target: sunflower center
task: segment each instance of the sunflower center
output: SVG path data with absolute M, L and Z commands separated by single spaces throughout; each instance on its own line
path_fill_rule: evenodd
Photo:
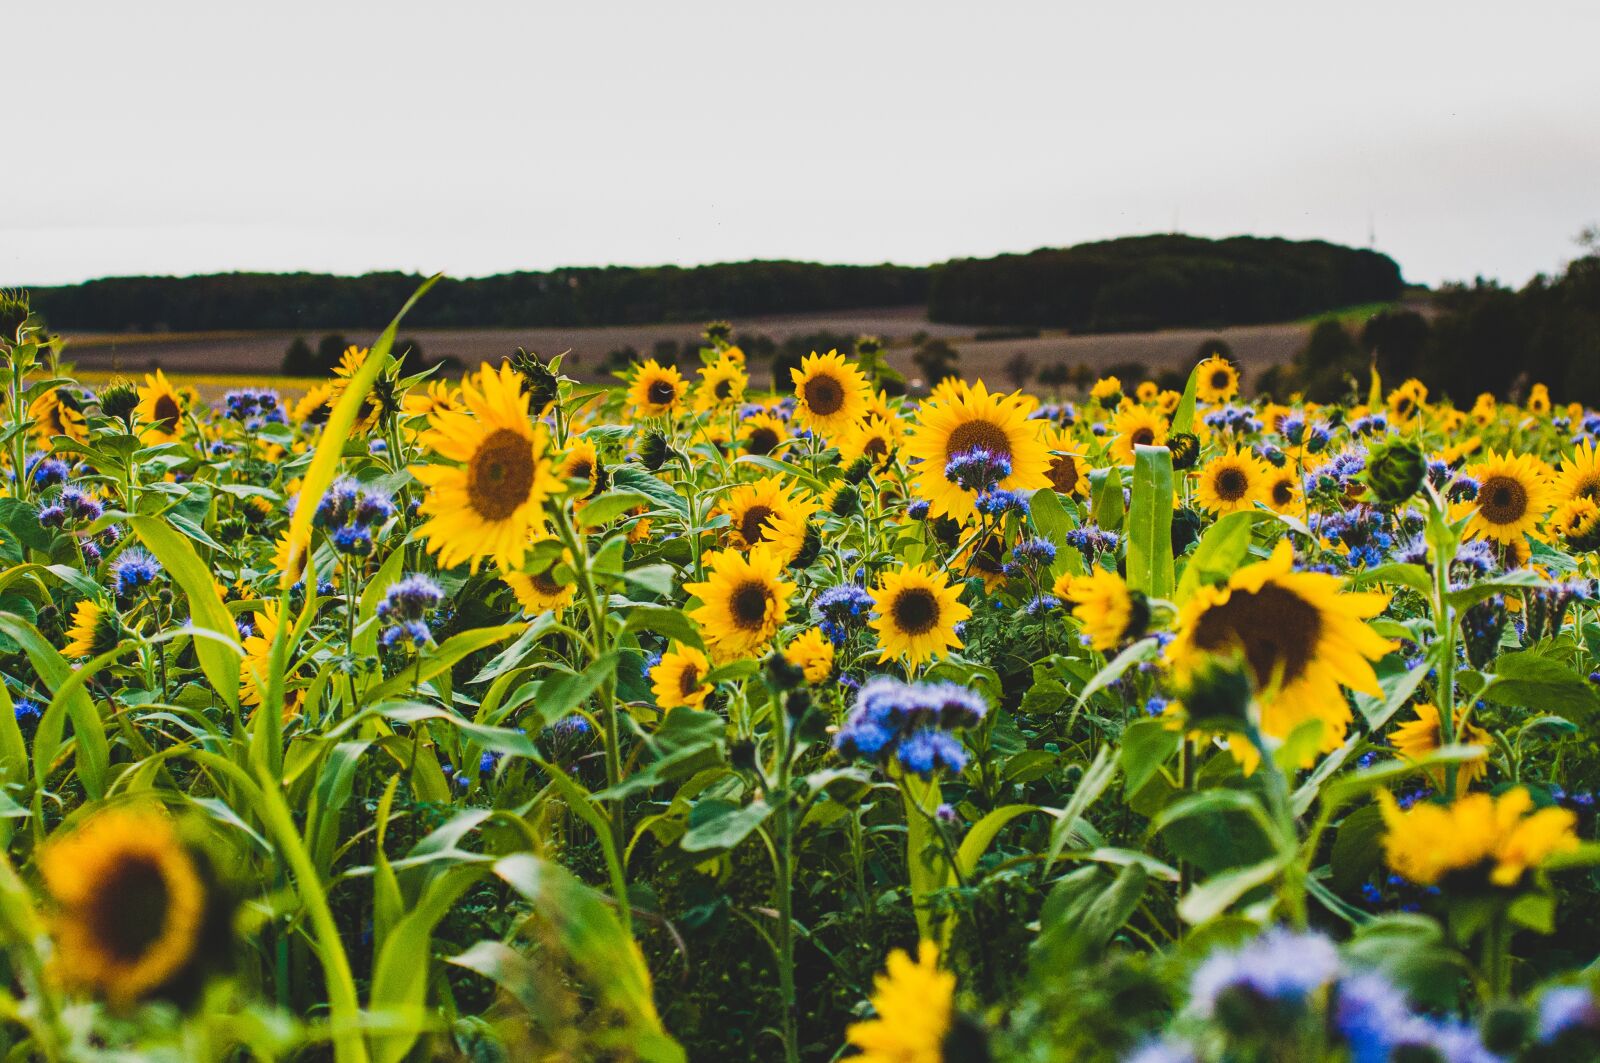
M 935 628 L 939 622 L 940 610 L 938 601 L 932 590 L 919 587 L 902 591 L 894 599 L 891 611 L 896 627 L 906 634 L 913 636 L 925 634 Z
M 1503 476 L 1494 476 L 1487 479 L 1480 488 L 1478 499 L 1481 515 L 1491 524 L 1512 524 L 1522 519 L 1528 508 L 1528 494 L 1525 487 L 1514 478 Z
M 1155 437 L 1154 430 L 1148 427 L 1141 427 L 1134 430 L 1130 437 L 1130 442 L 1134 445 L 1152 445 Z
M 1229 502 L 1239 501 L 1248 493 L 1249 483 L 1248 478 L 1242 470 L 1231 466 L 1219 471 L 1214 482 L 1218 496 L 1223 500 Z
M 697 666 L 691 663 L 686 663 L 681 670 L 679 677 L 679 692 L 681 696 L 688 697 L 696 692 L 699 684 L 699 674 Z
M 1217 370 L 1212 373 L 1211 380 L 1212 387 L 1219 389 L 1227 387 L 1230 382 L 1230 375 L 1224 370 Z
M 169 395 L 163 394 L 156 399 L 153 408 L 155 425 L 162 431 L 171 431 L 181 415 L 181 408 L 175 398 Z
M 581 460 L 574 463 L 569 470 L 569 477 L 587 480 L 592 479 L 594 471 L 593 464 L 586 460 Z
M 1069 455 L 1060 455 L 1053 459 L 1049 474 L 1054 490 L 1063 494 L 1071 494 L 1081 478 L 1081 474 L 1076 459 Z
M 1293 491 L 1291 483 L 1287 480 L 1280 479 L 1273 484 L 1272 491 L 1272 497 L 1275 504 L 1281 506 L 1288 505 L 1293 499 Z
M 742 630 L 759 631 L 765 626 L 769 602 L 769 591 L 764 583 L 757 581 L 748 581 L 737 586 L 729 598 L 729 609 L 734 625 Z
M 982 420 L 972 420 L 962 424 L 952 431 L 946 444 L 946 454 L 947 460 L 979 448 L 992 455 L 1011 459 L 1013 455 L 1010 438 L 1002 427 L 991 422 Z
M 838 412 L 843 408 L 845 393 L 839 381 L 832 376 L 820 375 L 811 378 L 805 382 L 803 390 L 804 399 L 809 410 L 819 416 L 829 416 Z
M 732 386 L 731 381 L 726 379 L 722 379 L 717 381 L 713 388 L 713 393 L 718 400 L 726 400 L 731 396 Z
M 766 522 L 775 514 L 771 508 L 761 504 L 756 504 L 749 507 L 743 514 L 739 523 L 739 533 L 746 542 L 753 545 L 762 541 L 767 537 Z
M 1258 689 L 1265 688 L 1277 678 L 1285 686 L 1303 676 L 1314 657 L 1323 624 L 1318 608 L 1292 591 L 1270 582 L 1254 593 L 1235 589 L 1225 603 L 1211 608 L 1200 617 L 1195 632 L 1195 644 L 1204 651 L 1217 652 L 1237 647 L 1243 650 Z
M 556 596 L 564 589 L 555 579 L 553 575 L 556 566 L 552 564 L 551 566 L 530 576 L 530 582 L 539 593 L 546 596 Z
M 1577 497 L 1600 501 L 1600 472 L 1595 472 L 1587 475 L 1578 481 L 1574 494 Z
M 780 440 L 778 434 L 772 429 L 768 427 L 759 427 L 752 430 L 747 438 L 746 447 L 748 453 L 762 455 L 769 453 L 777 446 Z
M 1408 398 L 1402 397 L 1397 402 L 1395 408 L 1397 415 L 1403 418 L 1410 414 L 1412 407 L 1412 401 Z
M 658 379 L 650 383 L 647 392 L 647 397 L 652 404 L 660 406 L 670 404 L 676 397 L 676 389 L 670 380 Z
M 501 428 L 493 432 L 476 450 L 469 463 L 467 489 L 471 506 L 482 519 L 491 521 L 507 519 L 528 500 L 535 478 L 535 469 L 531 445 L 528 439 L 509 429 Z
M 148 857 L 130 854 L 120 859 L 97 884 L 88 916 L 93 939 L 120 963 L 135 964 L 162 935 L 167 925 L 169 889 L 160 867 Z
M 864 454 L 875 459 L 881 458 L 887 455 L 889 448 L 888 440 L 881 436 L 873 436 L 867 442 L 863 449 Z

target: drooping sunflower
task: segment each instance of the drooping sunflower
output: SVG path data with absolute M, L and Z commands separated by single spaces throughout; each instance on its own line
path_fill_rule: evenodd
M 803 359 L 799 368 L 790 370 L 795 389 L 796 404 L 795 415 L 803 427 L 820 436 L 830 439 L 842 432 L 866 413 L 871 390 L 866 377 L 834 349 L 825 355 L 811 354 Z
M 711 687 L 704 681 L 711 668 L 705 654 L 692 647 L 674 641 L 670 649 L 649 672 L 658 707 L 664 711 L 679 707 L 700 708 L 711 691 Z
M 877 1017 L 848 1026 L 846 1040 L 861 1052 L 853 1058 L 860 1063 L 942 1063 L 945 1059 L 944 1046 L 955 1019 L 953 1000 L 956 984 L 955 975 L 937 969 L 938 949 L 933 941 L 924 938 L 919 944 L 915 963 L 904 950 L 896 950 L 888 956 L 885 974 L 875 975 L 872 1002 Z
M 117 644 L 120 638 L 116 617 L 97 602 L 85 598 L 75 606 L 70 626 L 66 634 L 69 640 L 62 652 L 68 658 L 93 657 L 113 649 Z
M 1600 503 L 1600 456 L 1588 440 L 1584 440 L 1575 449 L 1571 456 L 1562 459 L 1554 484 L 1557 497 L 1563 501 L 1582 497 Z
M 1546 466 L 1534 454 L 1496 454 L 1491 450 L 1485 460 L 1467 468 L 1465 473 L 1477 480 L 1479 487 L 1475 501 L 1454 506 L 1455 513 L 1477 508 L 1466 528 L 1467 537 L 1485 537 L 1503 544 L 1522 539 L 1525 534 L 1535 529 L 1553 503 Z
M 88 431 L 84 414 L 60 388 L 51 388 L 37 396 L 30 404 L 28 412 L 34 423 L 33 435 L 40 449 L 51 449 L 53 437 L 63 436 L 80 443 L 88 439 Z
M 1401 724 L 1389 735 L 1390 743 L 1401 756 L 1410 760 L 1419 760 L 1442 747 L 1441 717 L 1438 708 L 1434 704 L 1422 703 L 1415 706 L 1416 719 Z M 1455 744 L 1481 746 L 1487 751 L 1493 744 L 1492 735 L 1469 721 L 1463 730 L 1463 711 L 1457 709 Z M 1457 788 L 1462 791 L 1486 774 L 1487 767 L 1484 758 L 1462 762 L 1457 769 Z M 1443 788 L 1445 779 L 1445 765 L 1433 765 L 1427 771 L 1436 786 Z
M 803 544 L 807 522 L 818 509 L 818 503 L 803 491 L 789 487 L 782 476 L 774 475 L 734 488 L 712 514 L 729 517 L 728 542 L 736 549 L 747 550 L 764 542 L 775 546 L 786 565 L 793 560 Z
M 628 389 L 628 401 L 636 417 L 655 417 L 669 415 L 677 411 L 688 388 L 687 384 L 675 366 L 662 367 L 653 357 L 639 367 Z
M 185 407 L 180 392 L 172 386 L 160 368 L 152 374 L 145 374 L 145 384 L 137 388 L 139 399 L 136 414 L 144 426 L 142 437 L 152 443 L 170 442 L 182 436 Z
M 881 663 L 900 656 L 913 668 L 963 645 L 954 629 L 971 616 L 970 609 L 958 601 L 963 586 L 950 583 L 933 565 L 917 565 L 884 571 L 873 593 L 874 611 L 868 625 L 877 631 Z
M 974 515 L 977 493 L 965 489 L 946 475 L 946 468 L 955 457 L 980 449 L 1009 463 L 1010 472 L 997 483 L 1001 489 L 1027 491 L 1048 487 L 1051 456 L 1042 435 L 1044 422 L 1028 418 L 1027 405 L 1019 395 L 991 394 L 980 380 L 950 402 L 928 402 L 921 406 L 906 449 L 906 456 L 917 463 L 914 493 L 929 503 L 929 517 L 947 516 L 964 523 Z
M 558 614 L 575 601 L 577 589 L 575 582 L 561 582 L 556 575 L 558 568 L 564 564 L 570 565 L 572 561 L 570 552 L 547 548 L 537 552 L 533 572 L 516 571 L 502 572 L 502 578 L 512 590 L 518 602 L 533 617 L 552 610 Z M 555 537 L 547 533 L 534 535 L 533 545 L 555 541 Z
M 603 489 L 603 472 L 597 448 L 593 442 L 585 439 L 572 440 L 557 464 L 556 473 L 561 480 L 582 480 L 588 482 L 590 488 L 580 496 L 586 500 L 593 497 Z
M 436 455 L 461 465 L 432 464 L 412 466 L 411 471 L 429 490 L 419 510 L 428 520 L 419 531 L 444 568 L 468 561 L 474 573 L 486 557 L 512 571 L 521 565 L 534 529 L 544 526 L 543 506 L 562 486 L 546 454 L 547 437 L 543 425 L 533 425 L 528 418 L 528 396 L 522 391 L 520 377 L 508 364 L 497 370 L 485 363 L 476 377 L 463 380 L 462 397 L 469 412 L 451 411 L 430 415 L 430 427 L 421 440 Z
M 823 683 L 832 673 L 835 653 L 834 643 L 822 632 L 821 627 L 810 627 L 796 636 L 783 651 L 785 660 L 801 670 L 807 682 L 813 684 Z
M 1119 464 L 1130 465 L 1135 461 L 1135 445 L 1160 446 L 1166 442 L 1168 435 L 1168 423 L 1165 417 L 1150 408 L 1131 404 L 1120 409 L 1113 418 L 1111 427 L 1114 435 L 1109 451 L 1112 456 Z
M 904 444 L 905 426 L 897 415 L 886 419 L 874 414 L 870 414 L 851 425 L 836 441 L 841 461 L 846 467 L 863 457 L 869 458 L 876 469 L 886 468 L 898 449 Z
M 1322 749 L 1333 750 L 1343 740 L 1351 715 L 1342 686 L 1378 696 L 1381 692 L 1372 664 L 1393 647 L 1365 622 L 1386 608 L 1387 595 L 1345 592 L 1338 576 L 1293 570 L 1293 548 L 1283 539 L 1269 558 L 1237 569 L 1224 585 L 1199 587 L 1181 607 L 1175 636 L 1166 651 L 1180 684 L 1187 684 L 1214 659 L 1241 655 L 1255 687 L 1263 733 L 1281 740 L 1303 722 L 1314 718 L 1323 722 Z
M 1088 575 L 1071 578 L 1065 587 L 1070 601 L 1074 603 L 1073 615 L 1080 623 L 1085 640 L 1091 648 L 1104 652 L 1114 649 L 1143 632 L 1149 621 L 1149 608 L 1142 598 L 1131 591 L 1124 580 L 1115 572 L 1098 569 Z
M 1389 868 L 1416 884 L 1429 886 L 1455 875 L 1483 875 L 1491 885 L 1509 889 L 1519 884 L 1528 870 L 1541 866 L 1551 855 L 1575 849 L 1579 843 L 1575 833 L 1576 816 L 1569 810 L 1553 806 L 1536 810 L 1527 789 L 1518 787 L 1497 796 L 1481 792 L 1464 795 L 1448 805 L 1424 801 L 1402 811 L 1388 791 L 1379 790 L 1378 802 L 1386 829 L 1383 844 Z
M 703 603 L 690 614 L 700 625 L 716 657 L 729 660 L 764 649 L 771 642 L 786 613 L 795 585 L 782 579 L 784 560 L 778 548 L 764 542 L 745 553 L 729 549 L 710 554 L 706 561 L 706 580 L 684 584 L 685 591 Z
M 789 425 L 782 419 L 770 413 L 762 412 L 743 420 L 739 430 L 741 450 L 746 454 L 763 455 L 770 454 L 791 437 Z
M 203 871 L 166 816 L 149 809 L 113 808 L 94 814 L 62 836 L 51 838 L 36 859 L 44 885 L 57 908 L 51 921 L 57 946 L 55 967 L 63 982 L 104 997 L 121 1007 L 160 992 L 175 982 L 199 959 L 207 922 L 207 890 Z
M 1235 367 L 1226 359 L 1214 353 L 1199 363 L 1196 368 L 1196 396 L 1203 402 L 1210 404 L 1226 403 L 1238 393 L 1239 375 Z
M 1261 500 L 1274 511 L 1280 513 L 1287 513 L 1301 508 L 1302 488 L 1299 478 L 1294 469 L 1285 467 L 1280 469 L 1268 468 L 1266 478 L 1261 489 Z
M 1268 470 L 1264 463 L 1249 451 L 1237 448 L 1213 459 L 1201 469 L 1195 499 L 1199 506 L 1218 516 L 1253 508 L 1255 501 L 1265 501 L 1264 491 L 1268 480 Z
M 1057 492 L 1070 497 L 1084 497 L 1089 493 L 1091 469 L 1081 447 L 1074 443 L 1067 432 L 1057 429 L 1049 432 L 1050 464 L 1047 473 L 1051 485 Z
M 736 362 L 726 357 L 727 353 L 698 371 L 701 379 L 695 393 L 695 408 L 699 413 L 731 407 L 742 402 L 748 382 L 748 376 L 741 362 Z

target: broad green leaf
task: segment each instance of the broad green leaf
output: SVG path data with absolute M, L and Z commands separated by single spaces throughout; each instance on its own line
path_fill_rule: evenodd
M 502 641 L 523 630 L 523 624 L 511 624 L 493 627 L 473 629 L 452 636 L 432 651 L 424 654 L 420 666 L 409 666 L 365 693 L 364 699 L 369 705 L 410 691 L 415 684 L 428 681 L 452 669 L 456 663 L 470 655 Z
M 710 797 L 695 803 L 691 812 L 687 830 L 680 841 L 681 848 L 689 852 L 701 852 L 733 849 L 772 814 L 773 809 L 761 798 L 745 805 L 719 798 Z
M 1173 475 L 1170 452 L 1167 448 L 1138 445 L 1135 449 L 1131 503 L 1128 513 L 1127 546 L 1127 581 L 1131 589 L 1159 599 L 1171 598 L 1173 590 L 1172 519 L 1174 510 Z
M 1171 426 L 1171 433 L 1192 433 L 1196 407 L 1197 391 L 1200 369 L 1198 363 L 1191 371 L 1187 380 L 1179 402 L 1174 411 Z
M 240 688 L 240 661 L 243 651 L 237 644 L 237 630 L 232 616 L 218 595 L 215 578 L 209 566 L 201 560 L 188 539 L 173 532 L 160 518 L 147 516 L 128 517 L 128 524 L 183 591 L 189 603 L 191 625 L 216 633 L 217 639 L 197 638 L 194 643 L 196 657 L 216 693 L 230 707 L 237 708 Z

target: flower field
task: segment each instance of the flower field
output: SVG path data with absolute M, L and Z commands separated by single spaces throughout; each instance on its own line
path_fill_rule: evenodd
M 681 1060 L 1471 1061 L 1600 1059 L 1596 553 L 1600 548 L 1600 413 L 1554 404 L 1538 383 L 1516 397 L 1432 395 L 1417 381 L 1355 380 L 1341 406 L 1245 399 L 1235 367 L 1215 356 L 1195 367 L 1183 392 L 1108 377 L 1066 402 L 946 378 L 921 400 L 892 394 L 876 342 L 806 357 L 785 394 L 758 393 L 725 325 L 709 325 L 698 366 L 635 365 L 614 388 L 583 386 L 524 351 L 453 381 L 408 373 L 390 354 L 400 320 L 299 395 L 253 386 L 212 399 L 164 376 L 76 381 L 21 299 L 0 298 L 5 420 L 0 518 L 0 1003 L 6 1059 Z

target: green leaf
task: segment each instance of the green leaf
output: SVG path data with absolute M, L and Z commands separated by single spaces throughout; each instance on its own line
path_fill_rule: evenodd
M 147 516 L 128 517 L 128 524 L 181 588 L 189 602 L 191 625 L 213 632 L 217 638 L 196 638 L 194 650 L 203 671 L 217 694 L 229 707 L 237 708 L 240 686 L 240 660 L 244 650 L 237 643 L 237 630 L 233 617 L 218 595 L 211 569 L 201 560 L 188 539 L 173 532 L 160 518 Z
M 656 504 L 651 497 L 637 491 L 613 490 L 601 494 L 584 505 L 576 516 L 581 527 L 588 529 L 596 529 L 607 524 L 631 510 L 639 507 L 654 508 Z
M 1504 654 L 1495 661 L 1493 675 L 1481 695 L 1501 705 L 1559 713 L 1575 717 L 1581 722 L 1589 720 L 1600 707 L 1600 696 L 1589 681 L 1564 663 L 1537 651 L 1529 650 Z
M 1197 392 L 1200 369 L 1198 363 L 1191 371 L 1173 416 L 1171 426 L 1171 433 L 1192 433 L 1196 407 Z
M 1121 529 L 1125 513 L 1121 472 L 1119 466 L 1091 472 L 1092 511 L 1096 525 L 1104 529 L 1114 531 Z
M 534 704 L 539 714 L 541 725 L 547 726 L 571 713 L 581 705 L 615 673 L 620 655 L 614 651 L 601 657 L 581 672 L 562 671 L 543 681 Z
M 1130 588 L 1155 598 L 1168 599 L 1173 593 L 1172 519 L 1174 494 L 1171 455 L 1167 448 L 1136 445 L 1131 504 L 1128 514 L 1127 555 L 1127 580 Z
M 1225 581 L 1248 556 L 1252 531 L 1256 516 L 1253 512 L 1241 511 L 1222 517 L 1203 535 L 1186 564 L 1178 585 L 1176 601 L 1181 604 L 1201 586 Z
M 1181 731 L 1174 729 L 1161 719 L 1147 719 L 1134 722 L 1123 733 L 1121 747 L 1118 752 L 1118 763 L 1124 776 L 1126 796 L 1130 798 L 1142 788 L 1177 750 L 1181 741 Z
M 773 810 L 765 800 L 758 799 L 745 806 L 722 798 L 709 797 L 696 802 L 691 809 L 688 828 L 680 841 L 681 848 L 689 852 L 704 852 L 714 850 L 729 850 L 736 846 L 770 816 Z
M 44 688 L 56 692 L 40 720 L 34 741 L 34 771 L 36 785 L 42 790 L 51 764 L 55 758 L 62 731 L 62 714 L 71 718 L 76 742 L 76 763 L 78 776 L 90 797 L 97 799 L 105 795 L 109 758 L 109 747 L 102 720 L 94 703 L 83 688 L 82 679 L 70 683 L 75 671 L 31 624 L 10 613 L 0 613 L 0 631 L 17 643 L 28 657 Z
M 1353 587 L 1363 587 L 1378 584 L 1394 584 L 1411 588 L 1426 596 L 1433 593 L 1432 581 L 1426 569 L 1418 564 L 1392 562 L 1365 569 L 1352 575 L 1349 582 Z
M 703 643 L 696 625 L 682 610 L 673 607 L 635 604 L 627 610 L 623 632 L 644 630 L 651 631 L 683 644 L 703 650 Z
M 1183 920 L 1191 924 L 1202 923 L 1221 913 L 1250 891 L 1271 881 L 1286 864 L 1286 857 L 1275 855 L 1254 865 L 1230 870 L 1214 876 L 1185 895 L 1178 904 L 1178 913 Z
M 380 1063 L 400 1063 L 431 1019 L 425 1010 L 427 985 L 431 969 L 431 942 L 433 931 L 467 889 L 484 875 L 483 867 L 458 864 L 432 879 L 420 898 L 383 939 L 376 958 L 369 998 L 369 1011 L 378 1014 L 390 1013 L 391 1020 L 399 1023 L 402 1032 L 386 1032 L 373 1037 L 373 1058 Z
M 970 878 L 976 868 L 979 861 L 1003 828 L 1018 817 L 1032 813 L 1046 811 L 1041 806 L 1026 804 L 1011 804 L 994 809 L 973 825 L 961 842 L 957 852 L 957 864 L 963 877 Z M 949 884 L 954 885 L 956 880 L 953 874 Z
M 451 637 L 432 651 L 423 655 L 420 666 L 408 666 L 364 694 L 365 703 L 375 703 L 410 691 L 414 684 L 428 681 L 452 669 L 454 665 L 471 654 L 500 642 L 523 630 L 524 624 L 511 624 L 465 631 Z

